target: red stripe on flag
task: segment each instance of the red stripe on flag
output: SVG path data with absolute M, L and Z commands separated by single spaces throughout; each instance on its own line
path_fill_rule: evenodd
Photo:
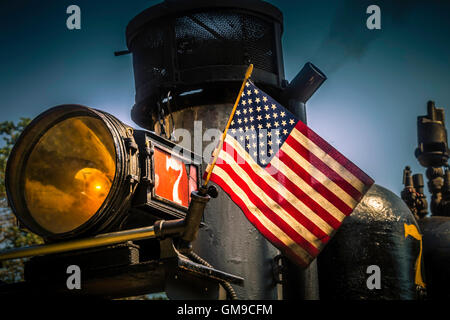
M 294 260 L 301 266 L 305 267 L 310 264 L 306 261 L 305 261 L 293 251 L 290 247 L 286 246 L 283 242 L 272 233 L 254 216 L 242 200 L 227 184 L 222 178 L 218 176 L 213 172 L 210 177 L 210 181 L 214 182 L 220 186 L 242 210 L 247 218 L 263 235 L 266 238 L 274 245 L 284 253 Z
M 289 145 L 300 155 L 307 161 L 312 164 L 315 168 L 319 170 L 337 185 L 343 190 L 356 200 L 358 201 L 362 198 L 362 194 L 358 190 L 345 180 L 336 172 L 332 169 L 328 167 L 325 163 L 312 153 L 308 150 L 300 143 L 296 139 L 289 135 L 285 142 Z
M 224 170 L 237 185 L 244 191 L 251 202 L 271 221 L 276 225 L 284 232 L 293 240 L 306 250 L 313 256 L 316 256 L 320 251 L 312 245 L 303 237 L 290 225 L 284 220 L 280 217 L 263 202 L 260 197 L 256 195 L 243 179 L 233 171 L 228 163 L 215 164 Z M 329 238 L 325 233 L 323 237 L 327 237 L 328 242 Z M 305 228 L 310 229 L 306 227 L 306 225 Z
M 312 176 L 295 161 L 291 157 L 281 150 L 277 151 L 277 158 L 289 167 L 300 177 L 314 189 L 343 213 L 348 216 L 354 209 L 350 207 L 344 202 L 334 193 L 327 188 L 321 183 Z
M 295 128 L 301 132 L 331 157 L 343 166 L 357 178 L 366 185 L 369 186 L 375 182 L 371 178 L 360 169 L 348 159 L 308 127 L 301 121 L 298 121 Z
M 336 229 L 341 225 L 341 222 L 332 215 L 323 207 L 319 204 L 306 193 L 303 191 L 287 177 L 279 171 L 269 163 L 265 170 L 270 173 L 276 181 L 283 181 L 283 183 L 289 191 L 299 199 L 312 210 L 321 218 L 333 228 Z
M 248 163 L 235 151 L 231 145 L 224 142 L 224 152 L 227 152 L 249 176 L 255 184 L 259 186 L 265 193 L 268 196 L 284 209 L 292 217 L 310 231 L 324 243 L 326 243 L 329 239 L 329 235 L 318 227 L 301 212 L 282 196 L 278 191 L 274 189 L 256 173 Z M 326 221 L 326 218 L 331 217 L 330 213 L 324 211 L 321 206 L 311 199 L 303 192 L 304 197 L 302 202 L 312 210 L 318 217 L 325 218 L 322 220 Z M 321 213 L 324 213 L 324 217 L 322 217 Z M 331 224 L 330 226 L 334 228 Z

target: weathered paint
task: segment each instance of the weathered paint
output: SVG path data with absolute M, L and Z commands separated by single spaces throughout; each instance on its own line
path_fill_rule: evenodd
M 327 245 L 318 259 L 320 290 L 320 299 L 333 299 L 368 300 L 391 299 L 412 300 L 417 298 L 416 283 L 416 262 L 420 252 L 420 241 L 411 236 L 405 237 L 405 224 L 420 230 L 411 212 L 404 202 L 392 192 L 378 185 L 373 185 L 351 215 L 344 222 L 334 237 Z M 379 266 L 381 275 L 381 288 L 370 290 L 367 285 L 368 273 L 368 266 Z

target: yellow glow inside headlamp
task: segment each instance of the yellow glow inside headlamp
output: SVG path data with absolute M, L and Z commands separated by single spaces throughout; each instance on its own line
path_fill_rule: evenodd
M 105 126 L 100 120 L 89 117 L 75 117 L 61 121 L 46 131 L 33 148 L 25 166 L 25 185 L 24 194 L 26 203 L 31 215 L 40 226 L 53 233 L 62 233 L 70 231 L 80 226 L 92 217 L 99 209 L 109 192 L 115 173 L 115 152 L 113 142 Z

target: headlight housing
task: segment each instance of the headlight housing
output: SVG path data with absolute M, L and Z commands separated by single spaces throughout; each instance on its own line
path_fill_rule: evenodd
M 135 131 L 108 113 L 78 105 L 63 105 L 47 110 L 32 121 L 19 138 L 12 151 L 7 164 L 5 181 L 7 194 L 10 205 L 21 224 L 49 241 L 60 240 L 120 229 L 129 214 L 131 207 L 134 213 L 139 212 L 156 219 L 161 211 L 179 217 L 187 210 L 189 189 L 180 193 L 178 189 L 174 191 L 174 198 L 160 196 L 166 193 L 159 191 L 161 184 L 155 178 L 167 181 L 173 180 L 168 170 L 166 176 L 155 175 L 155 168 L 161 166 L 158 158 L 164 151 L 172 169 L 179 169 L 179 175 L 188 170 L 187 177 L 191 177 L 190 172 L 195 168 L 195 184 L 183 182 L 183 188 L 198 189 L 199 160 L 193 167 L 193 157 L 179 159 L 171 154 L 171 143 L 146 131 Z M 146 219 L 136 219 L 143 223 Z M 138 199 L 132 200 L 136 193 Z

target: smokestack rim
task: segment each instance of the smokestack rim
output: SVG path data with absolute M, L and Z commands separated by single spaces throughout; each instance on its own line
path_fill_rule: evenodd
M 134 38 L 140 31 L 144 27 L 149 23 L 163 17 L 175 16 L 181 16 L 186 13 L 192 11 L 197 11 L 207 9 L 232 9 L 249 11 L 266 17 L 279 23 L 281 28 L 281 35 L 283 32 L 283 14 L 277 7 L 267 2 L 259 0 L 215 0 L 217 1 L 203 0 L 186 1 L 180 0 L 165 0 L 165 1 L 150 7 L 141 12 L 132 19 L 128 24 L 126 28 L 126 37 L 127 47 L 130 48 Z

